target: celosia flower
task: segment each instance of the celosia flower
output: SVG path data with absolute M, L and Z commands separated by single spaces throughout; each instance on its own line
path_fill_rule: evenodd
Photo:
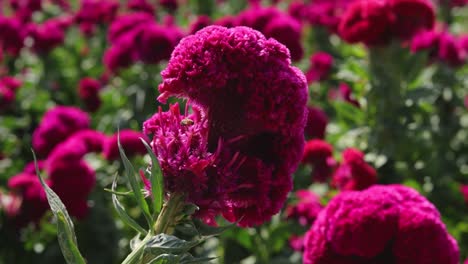
M 242 12 L 238 16 L 236 24 L 238 25 L 250 27 L 263 33 L 268 38 L 274 38 L 278 41 L 286 46 L 290 51 L 291 59 L 295 61 L 301 59 L 303 55 L 303 49 L 301 43 L 301 34 L 302 28 L 301 24 L 292 17 L 273 7 L 268 8 L 252 7 L 252 8 Z
M 391 26 L 391 33 L 394 37 L 405 40 L 409 40 L 416 34 L 421 31 L 433 29 L 435 22 L 435 9 L 431 1 L 427 0 L 387 0 L 394 15 L 394 20 Z
M 310 3 L 308 7 L 304 12 L 306 12 L 306 17 L 311 24 L 314 25 L 326 27 L 329 31 L 333 32 L 337 32 L 341 17 L 347 8 L 350 3 L 354 2 L 354 0 L 317 0 Z
M 75 20 L 80 26 L 81 31 L 87 36 L 91 35 L 94 31 L 96 25 L 109 23 L 113 21 L 117 13 L 119 5 L 118 1 L 112 0 L 82 0 L 79 11 L 76 13 Z
M 325 112 L 319 108 L 315 107 L 308 107 L 308 116 L 306 125 L 305 130 L 305 135 L 309 138 L 314 138 L 323 139 L 325 136 L 326 129 L 328 122 L 328 118 Z
M 291 2 L 288 8 L 288 14 L 292 17 L 301 22 L 305 20 L 306 19 L 308 15 L 307 13 L 308 9 L 308 5 L 307 4 L 302 2 L 303 1 L 294 1 L 292 2 Z
M 440 35 L 439 42 L 438 59 L 446 63 L 452 67 L 456 67 L 461 66 L 466 63 L 466 52 L 454 36 L 446 32 L 445 32 Z
M 146 13 L 137 12 L 139 13 L 134 13 L 122 15 L 116 18 L 112 23 L 109 30 L 107 35 L 108 41 L 112 43 L 116 43 L 120 37 L 121 37 L 132 31 L 136 28 L 149 24 L 154 21 L 154 17 L 151 16 Z
M 99 96 L 99 90 L 100 90 L 102 85 L 101 85 L 100 81 L 97 80 L 92 78 L 87 77 L 82 79 L 81 79 L 78 86 L 78 94 L 81 100 L 85 103 L 86 107 L 89 111 L 94 112 L 99 108 L 101 104 L 101 100 Z
M 439 44 L 440 33 L 434 30 L 429 30 L 431 31 L 423 31 L 415 35 L 411 41 L 411 43 L 410 48 L 412 52 L 417 52 L 423 50 L 429 50 L 430 54 L 431 58 L 432 57 L 436 56 L 437 52 L 437 48 Z
M 15 223 L 19 228 L 30 222 L 38 222 L 43 215 L 49 208 L 46 195 L 40 182 L 36 175 L 23 172 L 12 177 L 8 181 L 8 188 L 14 193 L 21 197 L 21 206 L 19 210 L 16 214 L 9 216 L 15 219 Z M 50 181 L 46 181 L 49 186 L 50 186 Z
M 176 11 L 178 7 L 178 3 L 177 0 L 159 0 L 159 4 L 169 11 L 171 12 L 175 12 Z
M 317 52 L 310 57 L 310 65 L 311 65 L 309 70 L 306 74 L 307 81 L 310 83 L 317 81 L 322 81 L 328 78 L 329 75 L 332 69 L 333 63 L 333 57 L 329 54 L 325 52 Z
M 146 155 L 147 151 L 144 145 L 141 141 L 140 138 L 147 140 L 147 137 L 143 134 L 139 132 L 131 130 L 121 130 L 121 131 L 108 138 L 104 143 L 103 151 L 104 157 L 108 160 L 116 160 L 120 158 L 118 146 L 118 140 L 120 137 L 120 143 L 125 152 L 128 157 L 136 155 Z
M 307 85 L 304 76 L 298 69 L 291 66 L 288 49 L 273 39 L 266 39 L 261 33 L 246 27 L 226 28 L 218 26 L 209 26 L 182 40 L 174 51 L 167 67 L 162 73 L 163 82 L 159 87 L 160 95 L 159 100 L 164 101 L 171 96 L 184 97 L 197 106 L 206 118 L 209 131 L 207 137 L 207 153 L 217 153 L 216 167 L 219 170 L 209 177 L 208 182 L 221 178 L 227 183 L 218 187 L 223 189 L 223 198 L 209 201 L 215 203 L 222 203 L 224 217 L 230 221 L 239 221 L 240 226 L 251 226 L 263 222 L 279 211 L 292 185 L 291 176 L 301 157 L 304 141 L 303 137 L 306 115 Z M 173 147 L 179 148 L 179 143 Z
M 460 191 L 464 199 L 466 204 L 468 205 L 468 185 L 461 185 L 460 187 Z
M 0 78 L 0 110 L 5 108 L 9 106 L 15 100 L 16 90 L 22 85 L 21 81 L 13 77 L 7 76 L 6 77 Z
M 391 35 L 388 34 L 392 21 L 392 13 L 386 1 L 372 0 L 369 1 L 365 0 L 357 0 L 351 4 L 343 15 L 339 27 L 339 34 L 346 42 L 353 43 L 362 42 L 368 45 L 373 45 L 386 44 L 391 39 Z
M 32 144 L 34 149 L 38 155 L 43 157 L 47 156 L 54 147 L 59 143 L 63 141 L 77 131 L 89 128 L 90 124 L 90 118 L 86 113 L 75 107 L 61 106 L 57 106 L 51 109 L 46 112 L 40 124 L 33 133 Z
M 118 44 L 110 46 L 105 52 L 103 59 L 103 63 L 110 72 L 116 72 L 118 69 L 127 67 L 131 65 L 135 61 L 137 57 L 136 53 L 134 49 L 134 44 L 135 34 L 127 34 L 120 38 L 119 39 Z
M 210 17 L 205 15 L 200 15 L 202 16 L 198 16 L 190 25 L 189 34 L 193 34 L 202 29 L 212 24 L 213 24 Z
M 7 217 L 12 218 L 16 217 L 20 212 L 20 208 L 22 203 L 22 198 L 17 194 L 13 192 L 7 193 L 0 190 L 0 211 L 3 211 Z
M 360 150 L 349 148 L 344 150 L 342 154 L 343 159 L 341 163 L 334 173 L 332 185 L 337 188 L 341 190 L 363 190 L 376 183 L 377 177 L 375 169 L 365 162 L 364 155 Z
M 308 190 L 298 190 L 295 194 L 298 200 L 295 204 L 287 207 L 286 211 L 286 215 L 288 219 L 294 219 L 298 221 L 302 226 L 308 226 L 312 225 L 320 211 L 324 208 L 323 207 L 320 202 L 320 198 L 314 193 Z
M 154 15 L 155 9 L 154 5 L 147 0 L 129 0 L 127 3 L 127 8 L 134 11 L 143 12 L 153 15 Z
M 332 146 L 328 143 L 322 140 L 314 139 L 307 142 L 304 149 L 304 155 L 303 153 L 302 163 L 309 164 L 313 166 L 312 179 L 319 182 L 324 182 L 330 177 L 333 172 L 333 169 L 336 163 L 333 157 L 333 150 Z
M 360 104 L 357 100 L 353 98 L 351 88 L 345 83 L 340 83 L 340 84 L 337 90 L 330 90 L 329 93 L 329 98 L 333 100 L 335 100 L 339 99 L 349 103 L 359 108 Z
M 48 19 L 45 23 L 41 24 L 30 24 L 29 27 L 28 34 L 33 40 L 33 44 L 32 48 L 36 53 L 43 54 L 47 53 L 64 42 L 65 32 L 67 28 L 71 23 L 71 17 L 58 17 L 60 18 Z
M 432 29 L 435 23 L 435 11 L 432 3 L 427 0 L 359 0 L 352 2 L 344 14 L 339 26 L 339 33 L 342 38 L 348 42 L 352 43 L 361 42 L 370 46 L 386 44 L 393 38 L 397 39 L 406 40 L 410 39 L 416 34 L 421 31 Z
M 289 242 L 289 246 L 295 251 L 302 252 L 304 249 L 305 236 L 303 235 L 299 236 L 295 235 L 291 235 L 291 236 L 288 241 Z
M 174 48 L 180 40 L 182 36 L 177 32 L 170 28 L 166 27 L 154 23 L 151 25 L 146 25 L 142 30 L 139 36 L 139 43 L 137 44 L 137 48 L 139 59 L 145 63 L 152 64 L 156 64 L 163 60 L 169 59 Z
M 8 53 L 14 56 L 18 55 L 20 50 L 24 45 L 25 31 L 23 30 L 23 26 L 21 22 L 15 17 L 9 17 L 11 18 L 4 17 L 0 15 L 0 32 L 2 32 L 0 35 L 0 47 Z
M 306 235 L 305 243 L 304 264 L 330 264 L 357 263 L 361 264 L 384 263 L 402 263 L 423 264 L 427 263 L 442 264 L 454 264 L 459 263 L 459 251 L 455 240 L 448 234 L 437 210 L 428 200 L 412 189 L 397 185 L 375 186 L 363 191 L 344 192 L 335 197 L 319 215 L 313 226 Z

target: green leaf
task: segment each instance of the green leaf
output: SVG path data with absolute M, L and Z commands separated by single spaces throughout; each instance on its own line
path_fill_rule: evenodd
M 149 262 L 148 264 L 179 264 L 179 257 L 175 255 L 171 254 L 162 254 L 157 257 Z
M 151 148 L 144 139 L 140 138 L 147 150 L 148 154 L 151 158 L 152 165 L 151 166 L 151 180 L 150 178 L 151 183 L 152 201 L 154 213 L 157 214 L 160 212 L 163 204 L 163 176 L 157 159 Z
M 163 233 L 152 237 L 146 244 L 146 250 L 152 254 L 157 256 L 158 255 L 166 253 L 175 254 L 181 254 L 186 252 L 203 241 L 204 240 L 199 240 L 189 241 L 183 240 L 171 235 L 168 235 Z
M 195 225 L 198 231 L 201 236 L 214 236 L 218 235 L 227 230 L 233 227 L 237 223 L 233 223 L 225 226 L 219 227 L 212 226 L 204 224 L 203 222 L 197 219 L 194 219 L 193 222 Z
M 181 223 L 180 221 L 179 224 L 174 228 L 178 231 L 188 236 L 195 236 L 199 235 L 199 233 L 192 220 L 189 220 Z
M 118 146 L 120 155 L 125 169 L 125 173 L 130 183 L 130 185 L 133 191 L 138 204 L 142 211 L 148 223 L 148 226 L 152 226 L 152 219 L 149 210 L 148 205 L 142 193 L 140 185 L 136 176 L 137 174 L 133 166 L 130 162 L 125 153 L 120 142 L 120 137 L 118 133 Z
M 74 230 L 74 226 L 72 221 L 64 205 L 58 196 L 44 181 L 40 175 L 40 172 L 38 166 L 36 156 L 33 150 L 34 161 L 36 173 L 38 175 L 40 182 L 44 189 L 46 193 L 47 199 L 53 213 L 56 218 L 57 222 L 58 235 L 58 239 L 61 250 L 67 263 L 72 264 L 83 264 L 87 263 L 79 251 L 75 234 Z
M 117 174 L 116 174 L 113 182 L 111 192 L 112 190 L 112 200 L 114 207 L 117 212 L 117 213 L 123 222 L 128 225 L 134 229 L 138 232 L 145 235 L 147 234 L 147 231 L 142 227 L 127 214 L 124 208 L 119 201 L 116 194 L 115 195 L 115 190 L 117 183 Z
M 216 257 L 204 257 L 196 258 L 191 255 L 192 254 L 187 253 L 183 255 L 182 256 L 180 259 L 180 264 L 204 264 L 209 262 L 212 260 L 216 259 Z
M 185 204 L 183 209 L 183 213 L 186 215 L 191 215 L 195 213 L 195 212 L 199 210 L 199 207 L 192 203 L 187 203 L 189 204 Z

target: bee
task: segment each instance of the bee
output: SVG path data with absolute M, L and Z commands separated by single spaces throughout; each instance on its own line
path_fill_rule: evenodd
M 181 120 L 181 125 L 184 126 L 189 126 L 194 124 L 194 121 L 188 118 L 183 118 L 185 119 Z

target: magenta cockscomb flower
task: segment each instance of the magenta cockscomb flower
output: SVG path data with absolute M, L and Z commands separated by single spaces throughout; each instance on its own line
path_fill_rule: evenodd
M 387 186 L 375 186 L 363 191 L 345 192 L 335 197 L 319 215 L 312 228 L 308 231 L 305 241 L 304 264 L 341 264 L 345 263 L 358 264 L 389 263 L 402 263 L 423 264 L 427 263 L 442 264 L 454 264 L 459 263 L 459 250 L 456 242 L 448 233 L 436 208 L 425 198 L 412 189 L 399 185 L 391 185 Z
M 307 138 L 314 138 L 323 139 L 325 136 L 326 128 L 328 124 L 328 118 L 326 114 L 322 109 L 315 107 L 308 107 L 308 116 L 306 126 L 304 131 Z
M 304 155 L 303 153 L 302 163 L 311 165 L 313 168 L 311 177 L 312 176 L 313 181 L 324 182 L 329 179 L 333 172 L 336 162 L 333 157 L 333 149 L 331 145 L 325 141 L 318 139 L 314 139 L 307 142 L 304 149 Z
M 236 25 L 250 27 L 263 33 L 268 38 L 274 38 L 288 48 L 290 52 L 291 59 L 295 61 L 301 59 L 303 55 L 303 50 L 301 42 L 301 36 L 302 26 L 297 20 L 278 9 L 273 7 L 267 8 L 262 8 L 258 6 L 254 6 L 240 13 L 236 19 Z
M 127 3 L 127 8 L 133 11 L 142 12 L 149 13 L 147 14 L 154 15 L 155 11 L 156 11 L 154 3 L 151 2 L 151 0 L 129 0 Z
M 12 177 L 8 181 L 8 188 L 21 199 L 19 211 L 14 212 L 16 213 L 8 217 L 15 219 L 15 223 L 19 228 L 31 222 L 37 223 L 44 214 L 49 208 L 46 195 L 38 178 L 34 172 L 33 174 L 23 172 Z M 50 180 L 45 182 L 50 186 Z
M 297 220 L 300 224 L 304 226 L 308 226 L 312 225 L 315 220 L 320 212 L 323 208 L 320 202 L 320 197 L 314 193 L 308 190 L 299 190 L 294 193 L 298 200 L 295 204 L 288 206 L 286 210 L 286 215 L 288 219 L 292 219 Z
M 72 22 L 71 17 L 61 17 L 57 18 L 51 19 L 42 24 L 30 24 L 29 26 L 28 35 L 32 38 L 33 42 L 32 48 L 34 52 L 41 54 L 45 54 L 49 52 L 58 46 L 63 44 L 65 36 L 65 32 L 67 28 Z
M 189 30 L 189 34 L 193 34 L 200 30 L 202 30 L 201 29 L 213 24 L 213 23 L 210 17 L 205 15 L 200 15 L 202 16 L 198 16 L 190 25 Z
M 101 100 L 99 96 L 99 90 L 101 89 L 102 85 L 100 81 L 89 77 L 88 77 L 81 79 L 78 85 L 78 94 L 80 98 L 84 103 L 86 107 L 89 111 L 94 112 L 99 108 L 101 104 Z
M 24 45 L 24 40 L 26 33 L 23 26 L 21 21 L 20 21 L 15 17 L 4 17 L 0 14 L 0 32 L 2 32 L 0 35 L 0 48 L 4 50 L 5 52 L 14 56 L 17 56 Z
M 359 101 L 355 99 L 355 98 L 352 94 L 352 90 L 350 86 L 348 84 L 344 83 L 340 83 L 338 88 L 329 90 L 329 91 L 328 95 L 330 99 L 335 100 L 342 100 L 355 106 L 359 108 L 361 106 L 360 105 Z
M 322 81 L 328 78 L 331 72 L 333 65 L 333 57 L 329 54 L 325 52 L 317 52 L 310 57 L 310 68 L 306 73 L 306 77 L 308 82 L 310 83 L 318 81 Z
M 349 4 L 356 0 L 317 0 L 312 2 L 305 8 L 302 10 L 305 14 L 305 20 L 306 18 L 310 24 L 317 26 L 321 26 L 327 28 L 331 32 L 337 32 L 341 17 L 346 10 Z
M 375 169 L 365 162 L 364 157 L 364 153 L 356 149 L 352 148 L 349 148 L 344 150 L 342 154 L 343 160 L 334 173 L 333 178 L 332 185 L 338 189 L 343 190 L 363 190 L 376 183 L 377 179 L 377 175 Z
M 112 24 L 108 34 L 108 38 L 111 44 L 104 56 L 104 63 L 111 72 L 115 72 L 120 68 L 124 68 L 129 66 L 136 61 L 140 61 L 150 64 L 156 64 L 163 60 L 168 60 L 173 49 L 183 36 L 183 34 L 176 26 L 170 25 L 165 25 L 157 24 L 152 16 L 145 13 L 139 13 L 129 14 L 118 17 Z
M 55 146 L 69 137 L 75 132 L 89 128 L 90 124 L 90 118 L 86 113 L 75 107 L 63 106 L 56 106 L 45 113 L 40 124 L 33 133 L 32 144 L 34 149 L 39 156 L 46 157 Z
M 461 185 L 460 187 L 460 191 L 466 204 L 468 205 L 468 185 Z
M 120 138 L 120 142 L 127 156 L 142 155 L 146 155 L 147 151 L 144 145 L 141 141 L 140 138 L 147 140 L 147 138 L 144 134 L 140 132 L 127 129 L 128 130 L 121 130 L 120 132 L 116 133 L 110 137 L 104 142 L 103 151 L 104 157 L 108 160 L 116 160 L 120 158 L 118 147 L 118 138 Z
M 102 24 L 107 24 L 111 23 L 114 19 L 117 13 L 119 6 L 119 2 L 115 0 L 82 0 L 81 3 L 80 8 L 75 16 L 75 20 L 79 25 L 81 30 L 84 34 L 88 36 L 93 34 L 97 25 Z
M 22 85 L 21 81 L 13 77 L 7 76 L 6 77 L 0 78 L 0 110 L 4 109 L 6 108 L 13 103 L 16 97 L 16 92 L 20 87 Z
M 458 38 L 446 31 L 439 32 L 435 30 L 421 32 L 413 37 L 411 41 L 411 51 L 413 52 L 424 51 L 428 52 L 429 58 L 431 62 L 435 61 L 439 61 L 447 64 L 452 67 L 458 67 L 464 65 L 466 62 L 468 50 L 463 47 L 463 38 Z
M 250 226 L 262 223 L 278 212 L 292 186 L 291 175 L 301 158 L 304 142 L 303 135 L 306 118 L 307 85 L 303 74 L 291 65 L 287 48 L 273 39 L 267 39 L 259 32 L 246 27 L 237 27 L 229 29 L 218 26 L 209 26 L 182 40 L 174 51 L 167 67 L 162 73 L 163 82 L 159 87 L 160 95 L 159 100 L 164 101 L 171 96 L 185 97 L 201 112 L 201 116 L 206 116 L 208 131 L 206 140 L 208 153 L 216 154 L 216 167 L 218 171 L 208 178 L 208 183 L 221 177 L 226 183 L 221 186 L 224 199 L 216 199 L 211 202 L 222 203 L 222 214 L 230 221 L 239 221 L 240 226 Z

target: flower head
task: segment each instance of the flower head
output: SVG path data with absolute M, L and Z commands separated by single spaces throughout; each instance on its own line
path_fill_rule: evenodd
M 377 177 L 375 169 L 365 162 L 364 157 L 364 153 L 356 149 L 348 148 L 342 153 L 343 161 L 336 170 L 333 176 L 333 180 L 332 185 L 341 190 L 363 190 L 376 183 Z
M 38 156 L 47 156 L 54 147 L 59 143 L 63 141 L 74 133 L 81 130 L 89 128 L 90 124 L 90 118 L 86 113 L 75 107 L 61 106 L 56 106 L 56 107 L 47 111 L 42 119 L 40 125 L 36 129 L 33 134 L 32 144 Z
M 325 141 L 317 139 L 314 139 L 307 142 L 305 146 L 302 161 L 303 163 L 313 165 L 312 178 L 313 180 L 321 182 L 325 182 L 329 178 L 333 172 L 334 167 L 336 163 L 332 155 L 333 153 L 333 149 L 331 145 Z
M 307 123 L 305 129 L 305 135 L 310 138 L 314 138 L 323 139 L 325 136 L 326 129 L 328 122 L 328 118 L 325 112 L 319 108 L 315 107 L 308 107 L 308 114 Z
M 309 70 L 306 74 L 307 80 L 310 83 L 317 81 L 322 81 L 326 79 L 329 75 L 332 69 L 333 63 L 333 57 L 329 54 L 325 52 L 317 52 L 310 57 L 310 60 L 311 66 Z
M 421 264 L 425 263 L 448 264 L 456 264 L 459 260 L 459 251 L 455 240 L 448 234 L 437 210 L 428 200 L 410 188 L 398 185 L 391 185 L 387 186 L 375 186 L 363 191 L 344 192 L 332 199 L 325 209 L 320 213 L 312 228 L 308 231 L 305 241 L 304 263 L 308 264 L 379 263 L 408 263 Z
M 110 137 L 105 140 L 103 147 L 103 151 L 104 157 L 108 160 L 115 160 L 120 158 L 118 146 L 118 139 L 120 139 L 120 143 L 125 152 L 127 156 L 143 155 L 147 153 L 146 149 L 140 138 L 145 139 L 146 141 L 147 137 L 142 133 L 137 131 L 129 130 L 121 130 L 120 132 L 116 133 Z
M 182 40 L 174 51 L 167 67 L 162 73 L 163 83 L 159 87 L 160 94 L 159 101 L 165 101 L 170 95 L 186 98 L 205 116 L 208 129 L 206 137 L 207 153 L 217 153 L 216 165 L 223 173 L 217 172 L 207 180 L 223 178 L 227 183 L 222 186 L 224 195 L 222 200 L 217 199 L 213 202 L 222 203 L 224 217 L 231 221 L 239 221 L 240 226 L 249 226 L 261 223 L 268 219 L 280 209 L 292 185 L 290 176 L 300 159 L 304 142 L 303 131 L 305 124 L 307 91 L 305 78 L 299 70 L 290 65 L 288 50 L 274 39 L 267 39 L 259 32 L 246 27 L 237 27 L 229 29 L 218 26 L 209 26 Z M 221 170 L 235 166 L 234 170 Z
M 87 77 L 82 79 L 81 79 L 78 86 L 78 94 L 81 99 L 85 103 L 86 107 L 89 111 L 94 112 L 99 108 L 101 104 L 101 100 L 99 96 L 99 90 L 100 90 L 102 85 L 101 85 L 100 81 L 97 80 L 92 78 Z
M 312 225 L 320 211 L 324 208 L 323 207 L 320 202 L 320 198 L 314 193 L 308 190 L 298 190 L 295 194 L 298 200 L 294 205 L 290 206 L 286 209 L 286 214 L 289 219 L 296 219 L 300 224 L 304 226 L 308 226 Z

